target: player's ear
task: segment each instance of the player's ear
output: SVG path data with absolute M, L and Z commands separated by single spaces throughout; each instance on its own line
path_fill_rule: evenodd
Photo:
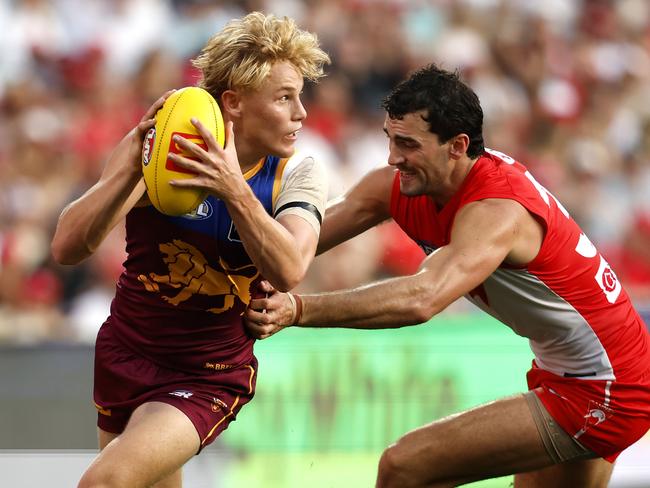
M 224 111 L 228 116 L 229 119 L 235 118 L 239 118 L 241 114 L 242 104 L 242 98 L 239 92 L 234 90 L 225 90 L 221 96 L 221 106 Z
M 462 133 L 453 137 L 450 141 L 449 149 L 450 157 L 457 160 L 466 155 L 470 142 L 469 135 Z

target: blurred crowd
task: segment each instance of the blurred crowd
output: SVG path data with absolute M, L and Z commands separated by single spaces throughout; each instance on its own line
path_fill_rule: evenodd
M 77 340 L 90 342 L 106 316 L 124 257 L 124 229 L 120 224 L 94 255 L 80 266 L 66 267 L 54 264 L 48 246 L 61 209 L 95 183 L 115 143 L 135 124 L 149 104 L 169 88 L 195 84 L 198 75 L 189 63 L 207 40 L 230 19 L 257 10 L 294 17 L 301 26 L 316 33 L 333 61 L 324 80 L 305 89 L 304 100 L 309 114 L 298 142 L 328 165 L 332 198 L 342 193 L 370 168 L 385 164 L 387 152 L 380 101 L 410 70 L 433 61 L 448 69 L 457 69 L 480 97 L 485 114 L 485 144 L 521 160 L 544 186 L 555 194 L 603 252 L 640 308 L 650 304 L 650 2 L 643 0 L 389 0 L 0 0 L 0 343 Z M 326 290 L 355 285 L 373 278 L 414 271 L 423 255 L 394 225 L 386 224 L 318 258 L 301 289 Z

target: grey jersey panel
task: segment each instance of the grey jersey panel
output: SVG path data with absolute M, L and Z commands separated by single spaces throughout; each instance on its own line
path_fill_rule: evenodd
M 510 327 L 518 335 L 528 338 L 538 366 L 561 376 L 574 376 L 588 379 L 615 380 L 613 369 L 608 356 L 598 337 L 583 316 L 569 303 L 554 292 L 533 274 L 521 269 L 499 269 L 487 278 L 483 285 L 489 306 L 475 296 L 466 297 L 480 308 Z

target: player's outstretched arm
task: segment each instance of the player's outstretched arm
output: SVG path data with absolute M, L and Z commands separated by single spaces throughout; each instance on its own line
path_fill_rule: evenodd
M 265 338 L 290 325 L 313 327 L 339 327 L 369 329 L 395 328 L 425 322 L 484 281 L 510 254 L 517 242 L 522 221 L 531 218 L 520 205 L 510 200 L 487 200 L 467 204 L 456 217 L 452 232 L 450 244 L 439 249 L 425 259 L 419 270 L 413 275 L 390 279 L 353 289 L 323 294 L 301 296 L 302 310 L 297 323 L 292 324 L 296 314 L 293 302 L 287 294 L 273 293 L 267 298 L 252 300 L 246 315 L 247 326 L 252 335 L 258 338 Z
M 155 125 L 155 114 L 162 106 L 165 100 L 174 90 L 166 93 L 149 108 L 136 127 L 123 138 L 112 153 L 97 183 L 76 200 L 69 204 L 61 213 L 51 245 L 52 254 L 55 260 L 61 264 L 76 264 L 92 254 L 110 231 L 126 214 L 144 194 L 145 189 L 141 169 L 141 155 L 143 138 L 148 129 Z
M 326 210 L 317 249 L 318 255 L 364 232 L 370 228 L 390 218 L 390 204 L 391 192 L 395 171 L 391 166 L 385 166 L 370 172 L 342 196 L 330 202 Z

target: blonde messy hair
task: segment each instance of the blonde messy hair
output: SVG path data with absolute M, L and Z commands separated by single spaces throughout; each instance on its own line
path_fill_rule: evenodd
M 258 89 L 270 72 L 272 65 L 278 61 L 288 61 L 294 65 L 303 77 L 311 81 L 316 81 L 324 75 L 323 65 L 330 62 L 329 57 L 319 46 L 316 35 L 298 28 L 294 20 L 287 17 L 279 18 L 273 15 L 265 15 L 259 12 L 253 12 L 240 19 L 232 20 L 218 33 L 212 37 L 192 64 L 203 72 L 199 86 L 205 89 L 218 100 L 221 94 L 228 89 Z

